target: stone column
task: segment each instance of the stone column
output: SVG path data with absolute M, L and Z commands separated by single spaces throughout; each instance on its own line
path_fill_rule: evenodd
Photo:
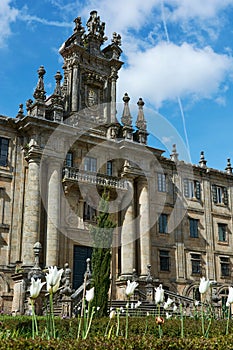
M 140 248 L 140 252 L 141 270 L 140 277 L 146 277 L 148 274 L 147 267 L 151 262 L 151 250 L 150 227 L 150 222 L 149 218 L 150 214 L 150 210 L 148 190 L 148 185 L 146 181 L 142 181 L 141 179 L 138 185 L 139 195 L 139 226 Z
M 76 111 L 78 111 L 78 64 L 75 59 L 73 63 L 73 68 L 72 85 L 72 101 L 71 110 L 75 112 Z
M 24 222 L 23 228 L 22 247 L 22 260 L 24 266 L 34 266 L 34 255 L 33 248 L 34 244 L 38 241 L 39 237 L 39 228 L 40 206 L 40 154 L 35 152 L 34 153 L 35 147 L 31 146 L 28 153 L 28 171 L 26 192 L 25 199 Z
M 135 267 L 135 242 L 136 238 L 135 231 L 135 216 L 134 199 L 134 195 L 126 210 L 121 233 L 121 275 L 123 278 L 127 278 L 131 276 L 132 276 L 133 270 Z M 132 187 L 132 192 L 133 190 L 133 185 Z
M 118 76 L 117 75 L 117 71 L 115 67 L 112 67 L 111 82 L 111 123 L 115 123 L 116 121 L 116 81 Z
M 59 162 L 54 159 L 49 159 L 48 178 L 48 184 L 47 219 L 47 231 L 46 254 L 46 266 L 52 266 L 57 265 L 58 261 L 58 234 L 60 223 L 60 199 L 61 177 L 61 167 Z

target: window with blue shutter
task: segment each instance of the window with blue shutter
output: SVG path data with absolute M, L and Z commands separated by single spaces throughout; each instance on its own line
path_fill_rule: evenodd
M 190 198 L 189 189 L 189 183 L 188 179 L 184 179 L 184 183 L 183 181 L 184 187 L 184 195 L 186 198 Z
M 212 185 L 212 194 L 213 202 L 216 203 L 217 203 L 217 186 L 216 185 Z
M 230 261 L 229 257 L 220 257 L 221 272 L 221 276 L 223 277 L 230 276 Z
M 168 233 L 167 227 L 168 215 L 166 214 L 161 214 L 159 217 L 159 233 Z
M 201 198 L 201 186 L 199 181 L 195 181 L 195 194 L 197 199 L 200 200 Z
M 216 204 L 221 204 L 228 205 L 228 192 L 227 187 L 219 186 L 218 186 L 214 184 L 212 186 L 212 192 L 213 202 Z
M 170 262 L 169 251 L 160 250 L 160 271 L 169 271 L 170 269 Z
M 106 171 L 108 176 L 112 176 L 113 170 L 113 165 L 112 161 L 107 161 L 106 167 Z
M 191 218 L 189 218 L 189 223 L 190 233 L 190 237 L 193 238 L 198 238 L 198 226 L 199 220 Z
M 218 238 L 219 242 L 227 242 L 227 225 L 222 223 L 219 223 L 218 226 Z
M 195 198 L 199 200 L 201 199 L 201 186 L 199 181 L 187 179 L 185 179 L 183 180 L 184 190 L 184 196 L 187 198 L 191 198 L 189 199 Z
M 201 272 L 201 255 L 199 254 L 191 254 L 191 260 L 192 270 L 192 274 L 200 274 Z
M 162 173 L 158 173 L 157 175 L 159 176 L 157 176 L 158 182 L 158 191 L 161 192 L 165 192 L 167 191 L 166 180 L 166 175 Z
M 9 139 L 1 137 L 0 138 L 0 166 L 5 166 L 3 167 L 7 166 L 8 162 L 8 151 L 9 143 Z
M 65 165 L 68 167 L 73 167 L 73 154 L 72 152 L 68 152 L 66 155 Z
M 224 205 L 228 205 L 228 192 L 226 187 L 223 187 L 223 201 Z
M 96 172 L 97 170 L 97 159 L 92 157 L 85 157 L 84 162 L 84 169 L 85 171 Z

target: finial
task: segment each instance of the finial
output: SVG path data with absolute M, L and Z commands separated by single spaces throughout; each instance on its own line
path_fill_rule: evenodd
M 113 34 L 112 41 L 112 43 L 116 44 L 117 46 L 121 46 L 121 35 L 116 33 L 115 31 Z
M 123 99 L 124 103 L 124 107 L 121 120 L 124 126 L 128 126 L 131 127 L 132 125 L 132 118 L 130 112 L 129 106 L 128 104 L 130 100 L 130 98 L 127 93 L 125 93 Z
M 173 144 L 172 148 L 172 152 L 170 156 L 171 160 L 175 162 L 179 161 L 178 160 L 179 153 L 178 155 L 176 148 L 176 144 Z
M 37 72 L 38 72 L 38 82 L 35 91 L 33 95 L 36 100 L 40 100 L 44 101 L 46 97 L 45 98 L 44 83 L 43 78 L 46 72 L 44 68 L 44 66 L 40 66 L 40 67 Z
M 36 242 L 33 247 L 34 255 L 35 263 L 34 268 L 39 269 L 40 271 L 39 262 L 39 256 L 41 252 L 42 248 L 42 246 L 40 242 Z
M 16 117 L 17 118 L 23 118 L 24 116 L 23 104 L 21 104 L 23 103 L 19 104 L 19 108 L 18 113 Z
M 28 99 L 26 102 L 26 109 L 29 114 L 33 103 L 33 100 L 32 99 Z
M 56 86 L 54 92 L 54 94 L 61 96 L 61 88 L 60 84 L 62 79 L 62 75 L 61 75 L 60 71 L 57 71 L 56 75 L 54 76 L 56 81 Z
M 225 169 L 228 174 L 232 174 L 232 170 L 230 158 L 228 158 L 227 161 L 227 165 Z
M 200 167 L 205 168 L 206 168 L 206 165 L 207 161 L 205 160 L 204 151 L 201 151 L 200 159 L 199 163 Z
M 86 37 L 87 39 L 92 37 L 96 37 L 102 45 L 107 39 L 107 37 L 105 37 L 105 23 L 100 21 L 100 17 L 98 15 L 97 17 L 97 12 L 98 11 L 94 10 L 90 12 L 90 17 L 87 22 L 87 26 L 89 34 Z
M 147 124 L 144 116 L 143 105 L 144 107 L 144 102 L 141 97 L 140 99 L 139 97 L 139 101 L 137 103 L 139 109 L 138 110 L 138 114 L 137 118 L 136 123 L 137 128 L 140 130 L 146 131 Z
M 81 17 L 78 17 L 74 19 L 75 26 L 74 31 L 76 33 L 78 33 L 82 35 L 85 31 L 84 27 L 82 25 Z

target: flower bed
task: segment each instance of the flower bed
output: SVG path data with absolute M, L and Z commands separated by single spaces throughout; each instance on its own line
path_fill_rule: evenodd
M 125 339 L 125 316 L 120 319 L 119 337 L 116 337 L 115 333 L 117 325 L 115 319 L 111 321 L 113 328 L 110 336 L 104 336 L 109 319 L 108 318 L 94 319 L 87 339 L 81 339 L 77 340 L 78 324 L 78 319 L 63 319 L 55 318 L 56 328 L 57 332 L 56 339 L 46 340 L 46 318 L 42 317 L 38 317 L 39 329 L 39 337 L 34 340 L 31 337 L 31 328 L 32 326 L 30 317 L 22 317 L 2 316 L 0 319 L 0 349 L 34 349 L 80 349 L 89 349 L 94 350 L 111 349 L 156 349 L 164 350 L 171 349 L 188 349 L 192 350 L 199 349 L 232 349 L 233 339 L 233 321 L 231 320 L 229 326 L 229 335 L 225 336 L 226 328 L 226 320 L 214 320 L 211 326 L 208 339 L 203 338 L 200 320 L 196 320 L 188 318 L 184 319 L 184 338 L 180 337 L 180 319 L 172 319 L 166 320 L 162 326 L 163 335 L 159 339 L 159 333 L 158 326 L 155 321 L 155 317 L 129 317 L 128 339 Z

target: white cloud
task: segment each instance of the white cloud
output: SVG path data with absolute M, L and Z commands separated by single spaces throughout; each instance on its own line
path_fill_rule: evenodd
M 228 6 L 233 5 L 233 0 L 194 0 L 196 1 L 190 0 L 164 0 L 164 4 L 172 6 L 174 10 L 170 14 L 170 19 L 175 20 L 183 20 L 187 21 L 189 19 L 194 18 L 205 19 L 212 18 L 217 16 L 218 12 L 227 8 Z
M 149 49 L 144 52 L 137 52 L 137 56 L 134 52 L 129 53 L 128 60 L 128 68 L 122 68 L 120 75 L 119 96 L 123 96 L 126 87 L 128 92 L 131 97 L 136 99 L 142 95 L 151 103 L 153 103 L 158 109 L 165 100 L 175 100 L 178 96 L 182 98 L 187 97 L 195 97 L 195 99 L 204 98 L 210 98 L 220 91 L 221 85 L 228 74 L 233 72 L 233 59 L 225 55 L 217 54 L 209 47 L 202 49 L 198 49 L 186 42 L 180 46 L 170 43 L 161 42 L 155 47 Z
M 21 13 L 20 19 L 23 21 L 28 22 L 28 23 L 35 22 L 40 23 L 46 25 L 58 27 L 73 27 L 73 24 L 69 22 L 53 21 L 47 20 L 47 19 L 36 16 L 33 16 L 25 13 Z
M 11 23 L 15 21 L 19 11 L 15 8 L 11 6 L 11 0 L 1 0 L 0 5 L 0 48 L 4 47 L 6 44 L 6 40 L 11 34 L 11 26 L 10 28 Z

